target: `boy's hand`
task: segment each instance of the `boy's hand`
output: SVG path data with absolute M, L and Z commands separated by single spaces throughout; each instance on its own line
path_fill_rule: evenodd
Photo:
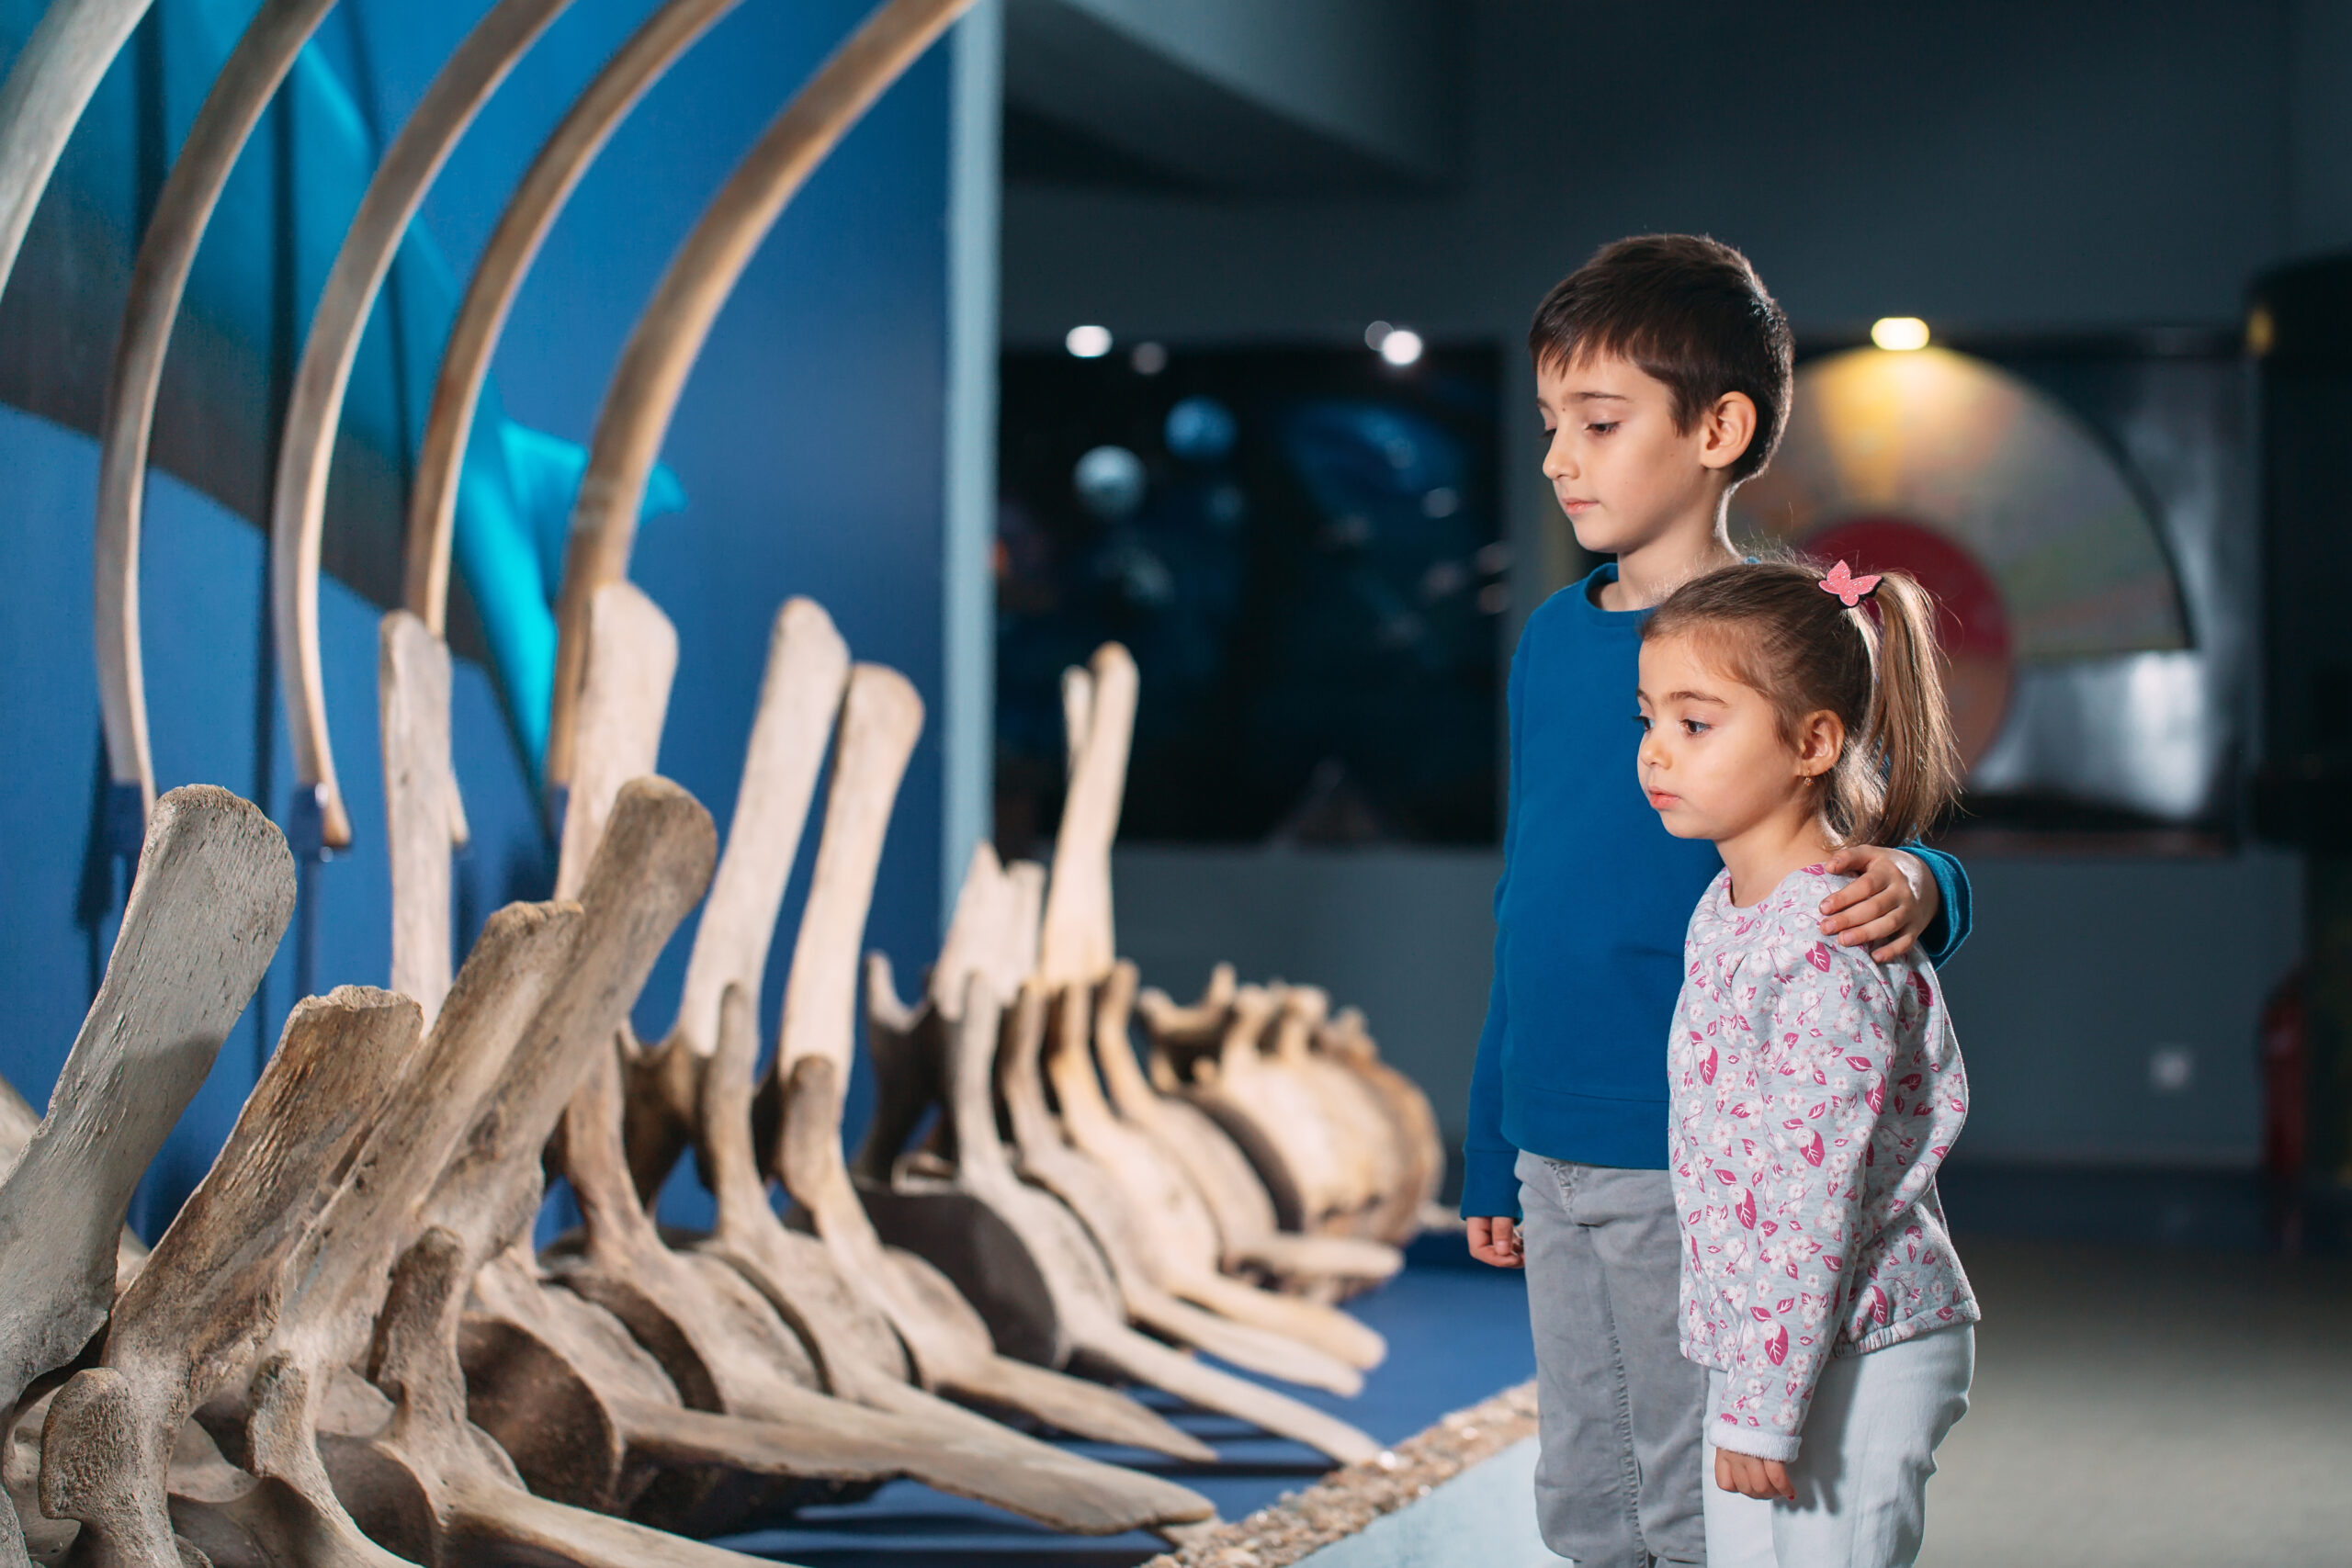
M 1715 1450 L 1716 1483 L 1720 1489 L 1763 1500 L 1778 1499 L 1795 1503 L 1795 1495 L 1783 1462 L 1719 1449 Z
M 1872 846 L 1841 849 L 1827 864 L 1832 873 L 1851 874 L 1854 879 L 1822 903 L 1821 932 L 1838 936 L 1841 947 L 1877 942 L 1871 954 L 1875 961 L 1888 962 L 1905 954 L 1932 924 L 1940 908 L 1940 889 L 1924 862 L 1909 852 Z
M 1511 1217 L 1471 1217 L 1465 1221 L 1469 1251 L 1474 1258 L 1491 1266 L 1514 1269 L 1523 1267 L 1524 1258 L 1523 1241 Z

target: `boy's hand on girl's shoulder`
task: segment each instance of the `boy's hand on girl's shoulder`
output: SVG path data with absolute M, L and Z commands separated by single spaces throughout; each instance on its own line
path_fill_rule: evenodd
M 1793 1503 L 1796 1499 L 1783 1462 L 1719 1449 L 1715 1451 L 1716 1483 L 1720 1489 L 1763 1500 L 1782 1500 Z
M 1469 1217 L 1465 1222 L 1469 1250 L 1473 1258 L 1495 1267 L 1514 1269 L 1524 1267 L 1523 1240 L 1512 1217 Z
M 1853 880 L 1828 897 L 1821 906 L 1823 935 L 1836 935 L 1841 947 L 1874 943 L 1871 956 L 1882 964 L 1900 957 L 1912 949 L 1934 920 L 1940 908 L 1940 891 L 1932 874 L 1921 858 L 1902 851 L 1874 846 L 1851 846 L 1838 851 L 1826 866 L 1831 873 L 1852 874 Z

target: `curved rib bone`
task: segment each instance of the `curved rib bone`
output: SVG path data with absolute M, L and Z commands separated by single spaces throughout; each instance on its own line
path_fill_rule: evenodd
M 450 54 L 383 155 L 354 216 L 313 312 L 281 429 L 272 502 L 272 595 L 275 637 L 298 783 L 314 793 L 326 845 L 341 848 L 350 842 L 351 828 L 335 773 L 324 708 L 318 609 L 318 580 L 330 465 L 348 381 L 364 327 L 407 226 L 457 142 L 514 64 L 571 0 L 499 0 Z
M 519 181 L 482 251 L 451 327 L 422 439 L 411 492 L 404 581 L 404 604 L 437 639 L 445 637 L 449 569 L 459 477 L 482 387 L 510 309 L 543 241 L 590 164 L 648 90 L 709 27 L 734 8 L 739 0 L 666 0 L 621 46 L 569 108 Z
M 0 84 L 0 292 L 4 292 L 25 235 L 58 160 L 89 99 L 130 35 L 147 10 L 151 0 L 53 0 L 12 64 L 5 84 Z
M 686 378 L 718 312 L 784 206 L 865 109 L 968 4 L 971 0 L 889 0 L 868 17 L 770 125 L 718 192 L 678 252 L 631 333 L 600 412 L 573 520 L 558 611 L 559 643 L 547 750 L 547 777 L 559 786 L 571 782 L 589 599 L 598 588 L 621 579 L 631 547 L 644 491 Z
M 160 192 L 137 255 L 101 418 L 102 437 L 96 534 L 95 635 L 98 680 L 111 778 L 118 786 L 138 785 L 142 807 L 152 810 L 156 784 L 148 732 L 139 611 L 139 557 L 148 451 L 164 360 L 189 272 L 215 207 L 241 152 L 284 76 L 335 0 L 264 0 L 210 87 Z M 145 5 L 130 7 L 133 20 Z

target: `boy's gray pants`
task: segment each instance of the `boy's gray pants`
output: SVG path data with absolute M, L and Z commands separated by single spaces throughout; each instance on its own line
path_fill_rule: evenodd
M 1701 1480 L 1705 1374 L 1679 1354 L 1679 1232 L 1668 1172 L 1566 1164 L 1522 1152 L 1517 1160 L 1530 1312 L 1538 1368 L 1540 1452 L 1534 1487 L 1539 1526 L 1547 1547 L 1583 1568 L 1634 1568 L 1705 1562 Z

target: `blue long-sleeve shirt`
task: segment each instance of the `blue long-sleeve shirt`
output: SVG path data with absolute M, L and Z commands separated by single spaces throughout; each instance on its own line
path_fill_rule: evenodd
M 1509 684 L 1510 793 L 1490 1003 L 1472 1077 L 1462 1212 L 1467 1217 L 1519 1214 L 1515 1156 L 1522 1149 L 1560 1160 L 1617 1168 L 1667 1168 L 1668 1029 L 1680 987 L 1684 938 L 1693 908 L 1724 863 L 1712 841 L 1670 836 L 1639 789 L 1635 766 L 1639 628 L 1646 612 L 1607 612 L 1595 600 L 1616 569 L 1605 564 L 1582 581 L 1552 596 L 1531 615 L 1512 660 Z M 1970 921 L 1969 884 L 1954 857 L 1912 844 L 1935 874 L 1943 904 L 1922 945 L 1940 964 L 1964 941 Z

